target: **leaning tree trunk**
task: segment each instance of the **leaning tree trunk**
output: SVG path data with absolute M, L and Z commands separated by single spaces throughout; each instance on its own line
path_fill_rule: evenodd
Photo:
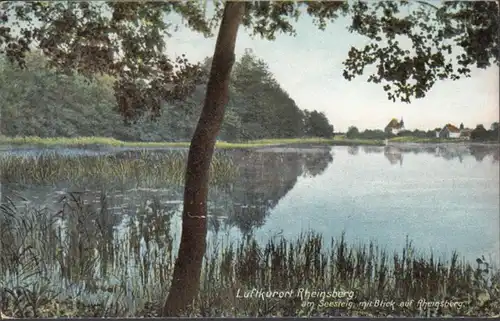
M 192 303 L 199 291 L 201 270 L 206 247 L 207 223 L 207 202 L 209 179 L 209 170 L 215 146 L 217 136 L 220 130 L 224 115 L 225 105 L 228 100 L 228 87 L 230 79 L 230 73 L 235 60 L 234 50 L 238 28 L 243 15 L 245 2 L 226 2 L 216 44 L 203 108 L 190 145 L 185 178 L 182 231 L 179 251 L 175 264 L 172 282 L 169 293 L 162 312 L 162 316 L 181 316 Z

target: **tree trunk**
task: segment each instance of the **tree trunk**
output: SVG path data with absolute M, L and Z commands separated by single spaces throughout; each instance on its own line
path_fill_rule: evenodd
M 185 180 L 182 232 L 179 250 L 174 269 L 173 277 L 169 293 L 162 312 L 162 316 L 181 316 L 192 303 L 199 291 L 201 270 L 206 247 L 207 223 L 207 202 L 209 179 L 209 171 L 217 136 L 221 128 L 225 108 L 228 98 L 228 88 L 231 70 L 235 60 L 234 51 L 237 33 L 243 14 L 245 2 L 226 2 L 222 20 L 217 39 L 203 108 L 191 142 L 188 156 Z

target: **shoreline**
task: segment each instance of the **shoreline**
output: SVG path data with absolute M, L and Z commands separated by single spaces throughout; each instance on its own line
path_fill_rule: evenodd
M 421 148 L 438 147 L 483 147 L 500 148 L 500 142 L 443 141 L 439 142 L 433 141 L 421 141 L 421 139 L 415 139 L 415 141 L 393 141 L 389 140 L 387 144 L 381 140 L 357 139 L 335 138 L 331 139 L 319 138 L 296 138 L 292 139 L 267 139 L 243 142 L 232 142 L 218 141 L 216 144 L 216 150 L 265 150 L 277 148 L 312 149 L 330 146 L 364 146 L 383 147 L 385 146 L 406 148 L 409 147 Z M 0 152 L 16 150 L 51 149 L 78 149 L 99 151 L 101 150 L 112 151 L 135 150 L 188 150 L 190 142 L 130 142 L 120 141 L 112 138 L 100 137 L 56 138 L 48 138 L 28 137 L 16 138 L 4 137 L 0 139 Z

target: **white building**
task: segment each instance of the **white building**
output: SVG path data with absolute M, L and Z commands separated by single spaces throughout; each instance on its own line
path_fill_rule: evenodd
M 457 139 L 461 137 L 461 133 L 460 129 L 455 126 L 451 124 L 446 124 L 437 135 L 439 138 L 450 139 Z

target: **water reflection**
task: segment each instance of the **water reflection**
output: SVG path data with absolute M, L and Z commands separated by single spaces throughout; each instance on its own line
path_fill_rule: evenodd
M 236 152 L 233 156 L 234 162 L 240 166 L 240 176 L 234 183 L 231 189 L 229 198 L 231 202 L 226 208 L 228 217 L 227 224 L 231 226 L 235 226 L 245 235 L 264 225 L 267 215 L 278 203 L 295 185 L 299 176 L 315 176 L 322 173 L 333 159 L 329 149 L 326 148 L 313 153 L 301 152 L 284 153 L 252 152 Z
M 323 173 L 333 159 L 330 148 L 307 149 L 284 152 L 230 151 L 232 161 L 237 164 L 238 176 L 233 182 L 224 186 L 215 186 L 210 189 L 208 210 L 209 220 L 209 228 L 215 233 L 235 227 L 243 234 L 247 234 L 264 225 L 268 214 L 288 192 L 293 188 L 299 176 L 314 177 Z M 113 218 L 99 224 L 113 230 L 120 224 L 122 229 L 130 224 L 141 224 L 158 220 L 149 217 L 141 210 L 146 207 L 150 207 L 152 202 L 158 208 L 147 210 L 152 213 L 163 212 L 181 215 L 183 187 L 179 185 L 172 185 L 157 189 L 137 186 L 137 182 L 132 180 L 124 184 L 114 184 L 117 182 L 107 182 L 106 186 L 99 185 L 82 187 L 66 182 L 61 182 L 54 186 L 24 186 L 17 184 L 2 184 L 2 196 L 11 198 L 19 193 L 25 200 L 18 199 L 18 205 L 26 205 L 38 207 L 47 207 L 49 211 L 60 212 L 62 207 L 79 208 L 80 204 L 75 200 L 77 196 L 81 204 L 82 210 L 86 212 L 106 213 Z M 119 153 L 118 158 L 136 159 L 140 154 L 134 151 Z M 61 204 L 61 195 L 73 202 Z M 147 156 L 161 158 L 162 153 Z M 104 214 L 99 214 L 100 219 L 104 219 Z M 95 216 L 88 219 L 94 222 Z M 123 222 L 124 217 L 130 218 Z
M 285 195 L 293 189 L 299 177 L 315 177 L 321 175 L 333 161 L 331 148 L 317 148 L 311 149 L 302 149 L 250 151 L 240 150 L 226 152 L 238 168 L 238 176 L 231 184 L 210 188 L 208 212 L 209 216 L 209 229 L 215 233 L 236 228 L 244 235 L 249 234 L 265 225 L 267 217 Z M 110 182 L 105 186 L 86 186 L 85 188 L 74 186 L 69 182 L 62 182 L 54 186 L 21 186 L 14 184 L 2 184 L 2 202 L 6 196 L 12 197 L 18 192 L 25 200 L 19 200 L 17 205 L 41 207 L 46 206 L 49 211 L 64 213 L 60 197 L 68 192 L 76 192 L 81 201 L 82 211 L 99 213 L 98 217 L 88 218 L 109 230 L 107 238 L 116 229 L 130 227 L 132 223 L 142 226 L 156 226 L 156 232 L 165 222 L 154 216 L 160 213 L 180 216 L 182 209 L 182 201 L 183 189 L 181 185 L 171 185 L 156 189 L 138 186 L 137 182 L 131 181 L 123 186 Z M 472 157 L 478 162 L 482 162 L 487 157 L 491 157 L 493 162 L 498 162 L 499 150 L 497 146 L 479 145 L 456 145 L 422 146 L 401 145 L 380 147 L 374 146 L 347 146 L 348 155 L 358 156 L 360 148 L 366 154 L 383 154 L 390 164 L 403 166 L 404 155 L 410 153 L 414 154 L 425 153 L 448 160 L 456 159 L 461 163 L 464 158 Z M 137 158 L 138 154 L 131 151 L 119 154 L 123 158 Z M 159 152 L 150 157 L 161 157 L 164 152 Z M 73 208 L 81 205 L 73 199 Z M 85 228 L 95 234 L 99 234 L 90 228 Z M 69 226 L 75 225 L 67 219 Z M 149 209 L 144 213 L 144 207 Z
M 359 146 L 348 146 L 348 153 L 351 155 L 357 155 L 359 152 Z
M 0 217 L 0 268 L 16 269 L 17 252 L 34 239 L 38 247 L 43 247 L 44 258 L 54 264 L 65 279 L 84 282 L 91 291 L 103 290 L 95 275 L 108 276 L 118 266 L 132 264 L 142 267 L 138 269 L 143 287 L 156 286 L 150 279 L 158 280 L 159 286 L 163 288 L 173 267 L 172 251 L 179 228 L 174 221 L 179 222 L 182 205 L 183 186 L 179 185 L 168 185 L 161 188 L 141 185 L 136 181 L 132 180 L 121 186 L 109 181 L 107 185 L 89 185 L 83 188 L 67 182 L 49 186 L 21 186 L 9 183 L 2 186 L 2 202 L 7 201 L 4 196 L 15 197 L 18 210 L 15 215 L 3 215 L 13 213 L 3 211 Z M 285 209 L 281 209 L 283 219 L 278 221 L 281 229 L 290 218 L 283 214 L 301 202 L 304 209 L 299 213 L 307 213 L 307 220 L 317 220 L 321 213 L 330 220 L 330 208 L 338 209 L 340 218 L 345 212 L 353 211 L 365 216 L 356 221 L 350 219 L 347 223 L 355 222 L 356 228 L 378 224 L 387 227 L 388 222 L 376 221 L 383 216 L 364 214 L 368 203 L 373 208 L 382 192 L 385 198 L 400 208 L 408 207 L 409 199 L 416 199 L 412 186 L 392 186 L 398 192 L 393 194 L 385 180 L 390 175 L 401 175 L 389 170 L 380 177 L 379 164 L 373 164 L 374 172 L 358 170 L 371 165 L 365 160 L 353 166 L 346 177 L 340 172 L 354 163 L 350 161 L 339 168 L 331 167 L 334 157 L 330 148 L 317 148 L 307 150 L 233 151 L 226 152 L 237 166 L 238 176 L 231 183 L 210 188 L 208 209 L 209 219 L 209 230 L 214 234 L 234 229 L 244 235 L 251 234 L 265 225 L 271 212 L 293 188 L 311 191 L 298 202 L 296 197 Z M 472 158 L 478 162 L 485 162 L 489 156 L 496 163 L 499 158 L 498 146 L 453 146 L 444 145 L 422 147 L 400 146 L 380 146 L 347 147 L 348 156 L 360 160 L 359 149 L 384 163 L 381 153 L 394 165 L 402 165 L 405 155 L 424 153 L 448 160 Z M 375 188 L 370 191 L 365 184 L 358 192 L 363 198 L 349 198 L 344 196 L 349 176 L 359 172 L 363 180 L 353 175 L 353 183 L 371 179 L 385 189 Z M 19 215 L 29 216 L 30 228 L 36 228 L 36 233 L 29 233 L 16 227 Z M 472 187 L 469 183 L 462 189 L 455 189 L 463 200 L 472 189 L 480 191 L 479 187 Z M 34 215 L 22 210 L 26 206 L 38 208 L 47 207 L 46 211 L 39 211 Z M 433 202 L 419 201 L 419 205 L 426 211 L 435 207 Z M 340 181 L 327 188 L 323 184 L 331 183 L 334 176 L 342 176 Z M 120 157 L 137 158 L 135 153 L 123 153 Z M 430 191 L 429 185 L 437 183 L 425 181 L 426 191 Z M 381 206 L 380 213 L 386 212 L 389 208 Z M 313 204 L 303 198 L 315 200 L 318 204 Z M 353 205 L 350 200 L 363 200 Z M 406 167 L 412 164 L 407 156 Z M 477 213 L 489 210 L 477 208 Z M 320 185 L 315 187 L 308 184 L 312 182 Z M 408 171 L 411 179 L 415 172 Z M 342 161 L 340 153 L 337 161 Z M 333 193 L 337 187 L 339 194 Z
M 485 144 L 481 145 L 460 145 L 456 144 L 425 146 L 402 145 L 391 145 L 383 147 L 371 146 L 363 146 L 362 149 L 365 154 L 371 154 L 384 153 L 384 155 L 392 165 L 403 164 L 404 154 L 417 154 L 424 153 L 434 155 L 435 157 L 442 158 L 446 160 L 458 160 L 461 164 L 466 157 L 473 157 L 477 162 L 481 162 L 489 156 L 494 163 L 499 161 L 500 148 L 496 145 L 489 145 Z M 347 152 L 351 155 L 356 155 L 358 150 L 350 147 Z
M 179 185 L 165 186 L 161 189 L 137 186 L 138 182 L 131 181 L 121 185 L 111 181 L 106 185 L 98 184 L 81 187 L 65 181 L 51 186 L 29 186 L 10 183 L 2 185 L 2 200 L 4 204 L 0 213 L 0 272 L 8 270 L 12 273 L 25 273 L 18 270 L 17 254 L 27 246 L 36 245 L 37 258 L 42 252 L 44 268 L 51 265 L 50 271 L 34 271 L 38 274 L 48 273 L 47 278 L 53 280 L 64 280 L 50 285 L 61 287 L 66 291 L 81 291 L 83 288 L 73 289 L 76 284 L 83 284 L 89 300 L 93 300 L 92 294 L 115 293 L 118 287 L 129 287 L 121 282 L 114 282 L 117 272 L 137 275 L 143 288 L 165 288 L 173 268 L 176 241 L 180 232 L 178 226 L 182 210 L 183 187 Z M 330 148 L 316 148 L 314 152 L 301 150 L 290 152 L 274 152 L 238 151 L 230 152 L 233 162 L 237 164 L 238 176 L 232 183 L 221 186 L 214 186 L 210 189 L 208 211 L 210 232 L 216 234 L 236 228 L 243 235 L 249 235 L 256 229 L 264 225 L 270 212 L 295 185 L 299 177 L 314 177 L 323 173 L 333 159 Z M 138 158 L 135 152 L 120 153 L 120 157 Z M 31 259 L 23 257 L 23 263 Z
M 363 146 L 362 149 L 365 154 L 378 153 L 382 153 L 384 149 L 382 147 L 376 146 Z
M 399 163 L 401 167 L 403 164 L 403 154 L 401 150 L 397 148 L 389 146 L 385 146 L 387 147 L 384 147 L 384 156 L 388 159 L 391 164 L 391 165 L 395 165 Z

